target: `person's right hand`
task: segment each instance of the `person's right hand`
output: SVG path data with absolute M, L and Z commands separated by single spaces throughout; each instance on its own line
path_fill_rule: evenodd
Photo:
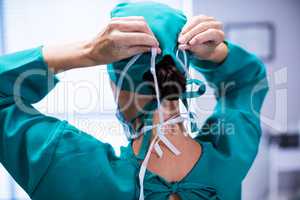
M 143 17 L 126 17 L 122 18 L 113 18 L 102 32 L 95 38 L 89 41 L 66 44 L 55 46 L 44 46 L 43 51 L 44 60 L 45 60 L 51 70 L 57 73 L 71 69 L 112 63 L 135 55 L 141 53 L 148 52 L 154 47 L 158 49 L 158 53 L 160 54 L 159 43 L 145 21 Z
M 137 54 L 146 52 L 150 51 L 152 47 L 156 47 L 160 54 L 159 43 L 153 33 L 147 24 L 143 17 L 123 17 L 121 18 L 113 18 L 109 23 L 105 29 L 93 40 L 88 44 L 90 50 L 88 56 L 94 63 L 94 65 L 107 64 L 127 58 L 133 56 Z

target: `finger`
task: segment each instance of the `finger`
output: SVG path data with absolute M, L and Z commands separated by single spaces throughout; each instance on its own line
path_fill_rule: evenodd
M 147 46 L 136 46 L 132 47 L 127 50 L 128 54 L 128 57 L 142 53 L 146 53 L 151 51 L 151 47 Z M 157 51 L 160 55 L 161 51 L 158 47 Z
M 183 50 L 188 50 L 193 51 L 198 48 L 204 45 L 207 47 L 205 48 L 210 48 L 214 49 L 219 45 L 214 42 L 210 41 L 206 42 L 203 42 L 205 43 L 199 45 L 195 45 L 183 44 L 178 46 L 178 48 L 182 49 Z
M 209 29 L 222 29 L 222 23 L 215 21 L 211 21 L 209 22 L 205 22 L 201 23 L 196 26 L 191 30 L 185 34 L 180 37 L 179 40 L 180 43 L 183 44 L 187 43 L 193 38 L 200 33 L 207 31 Z
M 144 21 L 138 21 L 134 20 L 128 21 L 120 20 L 117 20 L 110 22 L 109 26 L 110 26 L 112 30 L 114 30 L 116 29 L 123 32 L 140 32 L 147 33 L 151 35 L 154 35 L 147 23 Z
M 149 52 L 151 51 L 151 47 L 147 46 L 134 46 L 136 47 L 132 47 L 127 50 L 127 52 L 129 56 L 129 57 L 137 54 Z
M 185 44 L 180 44 L 179 46 L 178 44 L 178 48 L 181 50 L 189 50 L 189 45 Z
M 145 21 L 144 17 L 142 16 L 130 16 L 126 17 L 115 17 L 110 20 L 114 21 L 118 20 L 117 21 L 121 20 L 128 21 Z
M 186 23 L 181 32 L 180 36 L 186 33 L 192 29 L 198 24 L 205 21 L 211 21 L 216 20 L 212 17 L 204 16 L 205 15 L 201 15 L 199 16 L 194 17 L 189 21 L 187 22 L 189 23 Z
M 132 33 L 120 32 L 116 39 L 116 43 L 122 46 L 129 46 L 127 47 L 136 46 L 144 46 L 159 47 L 159 43 L 156 39 L 155 37 L 145 33 L 137 33 L 139 32 Z
M 129 32 L 140 32 L 149 33 L 149 34 L 154 36 L 154 34 L 149 26 L 145 20 L 144 17 L 140 16 L 130 16 L 132 17 L 128 17 L 114 18 L 114 20 L 110 22 L 110 26 L 111 25 L 113 29 L 118 29 L 118 27 L 120 31 Z
M 218 44 L 224 41 L 224 32 L 220 30 L 214 29 L 210 29 L 197 35 L 189 42 L 190 45 L 194 45 L 198 44 L 199 45 L 203 44 L 207 42 L 215 42 L 213 43 Z

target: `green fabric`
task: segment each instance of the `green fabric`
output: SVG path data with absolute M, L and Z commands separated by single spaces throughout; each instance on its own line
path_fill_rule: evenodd
M 160 62 L 164 56 L 171 56 L 173 59 L 178 69 L 184 74 L 182 67 L 178 62 L 176 58 L 177 45 L 177 40 L 178 36 L 186 22 L 186 18 L 184 14 L 180 11 L 172 8 L 163 4 L 151 2 L 143 2 L 141 3 L 123 3 L 116 6 L 111 13 L 112 18 L 113 17 L 143 16 L 152 31 L 159 42 L 162 53 L 156 58 L 156 63 Z M 147 53 L 141 56 L 133 66 L 129 69 L 128 74 L 121 87 L 123 90 L 127 90 L 142 94 L 153 94 L 153 90 L 149 85 L 145 84 L 143 77 L 145 73 L 150 72 L 150 62 L 151 54 Z M 130 58 L 108 65 L 108 70 L 110 79 L 116 84 L 120 78 L 120 72 L 125 66 L 128 62 Z M 180 53 L 180 58 L 183 59 L 183 57 Z M 130 77 L 130 80 L 127 78 Z
M 116 156 L 111 145 L 103 143 L 63 121 L 43 115 L 33 108 L 31 104 L 41 100 L 54 86 L 57 81 L 53 74 L 49 72 L 41 53 L 41 47 L 0 57 L 0 161 L 3 165 L 33 200 L 53 200 L 114 199 L 133 200 L 138 198 L 139 191 L 138 176 L 140 161 L 134 156 L 131 146 L 123 147 L 120 158 Z M 145 192 L 146 200 L 167 200 L 171 193 L 176 193 L 184 200 L 200 200 L 211 199 L 234 200 L 241 199 L 241 184 L 249 169 L 256 155 L 261 134 L 259 114 L 261 106 L 267 91 L 267 86 L 265 70 L 263 64 L 253 55 L 234 45 L 229 43 L 228 46 L 230 50 L 228 57 L 222 64 L 218 65 L 208 62 L 193 60 L 193 67 L 204 75 L 209 82 L 215 84 L 216 94 L 220 89 L 223 83 L 236 82 L 237 84 L 228 89 L 224 97 L 216 96 L 218 102 L 213 115 L 208 118 L 202 130 L 196 140 L 202 145 L 203 151 L 201 157 L 192 170 L 184 179 L 176 183 L 170 183 L 148 170 L 145 179 Z M 211 125 L 223 122 L 225 127 L 231 123 L 234 127 L 234 133 L 231 129 L 219 130 Z M 31 112 L 25 112 L 18 105 L 18 98 L 24 99 L 25 104 L 31 108 Z M 23 81 L 16 84 L 20 89 L 20 95 L 14 93 L 14 85 L 20 76 L 24 77 Z M 251 92 L 256 88 L 261 88 L 251 97 Z M 23 76 L 28 71 L 37 72 L 31 75 Z

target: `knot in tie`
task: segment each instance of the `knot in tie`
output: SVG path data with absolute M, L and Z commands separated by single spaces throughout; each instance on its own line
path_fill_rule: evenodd
M 173 183 L 172 182 L 171 189 L 170 187 L 171 190 L 172 195 L 173 194 L 178 192 L 179 187 L 177 182 Z

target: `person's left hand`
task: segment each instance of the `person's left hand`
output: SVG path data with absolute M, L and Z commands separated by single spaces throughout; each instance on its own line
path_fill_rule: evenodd
M 218 63 L 222 62 L 226 58 L 227 54 L 227 47 L 224 42 L 225 36 L 223 29 L 223 24 L 212 17 L 202 15 L 196 16 L 191 19 L 187 23 L 183 28 L 180 34 L 178 39 L 179 45 L 179 49 L 185 50 L 189 50 L 201 59 L 206 60 L 212 61 Z

